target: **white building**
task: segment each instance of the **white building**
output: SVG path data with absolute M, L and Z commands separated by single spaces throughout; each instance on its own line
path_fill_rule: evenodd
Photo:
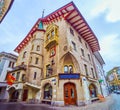
M 3 99 L 1 100 L 6 99 L 7 99 L 7 93 L 6 89 L 7 85 L 5 79 L 6 81 L 7 72 L 12 70 L 12 68 L 13 68 L 15 63 L 17 59 L 17 56 L 13 54 L 4 52 L 1 52 L 0 55 L 0 100 Z

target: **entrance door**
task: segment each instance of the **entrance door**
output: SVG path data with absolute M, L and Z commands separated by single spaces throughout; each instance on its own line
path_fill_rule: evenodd
M 72 83 L 68 83 L 64 85 L 64 99 L 65 105 L 75 105 L 76 103 L 77 96 L 76 92 L 76 88 L 74 84 Z
M 28 96 L 28 90 L 26 88 L 23 92 L 23 101 L 26 101 Z

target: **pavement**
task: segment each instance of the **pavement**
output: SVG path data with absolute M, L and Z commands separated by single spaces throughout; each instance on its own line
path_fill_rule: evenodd
M 46 104 L 29 104 L 22 102 L 16 103 L 18 102 L 4 103 L 2 104 L 1 102 L 0 106 L 0 110 L 9 110 L 7 109 L 12 110 L 23 110 L 21 109 L 26 110 L 116 110 L 118 109 L 111 109 L 112 107 L 112 105 L 114 105 L 115 100 L 113 100 L 112 95 L 110 95 L 106 97 L 104 102 L 97 101 L 92 103 L 92 104 L 87 105 L 83 106 L 71 106 L 73 105 L 68 106 L 58 107 L 59 106 L 54 106 Z M 119 108 L 118 110 L 119 110 L 120 110 Z
M 92 104 L 87 105 L 83 106 L 71 106 L 57 107 L 54 106 L 49 108 L 52 108 L 54 110 L 111 110 L 111 105 L 115 104 L 114 103 L 114 100 L 113 100 L 111 95 L 110 95 L 106 97 L 104 102 L 97 101 L 92 103 Z

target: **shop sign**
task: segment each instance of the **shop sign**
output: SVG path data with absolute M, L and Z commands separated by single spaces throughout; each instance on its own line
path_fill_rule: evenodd
M 63 73 L 61 74 L 59 74 L 59 79 L 79 79 L 80 78 L 80 74 L 78 73 L 71 73 L 73 74 L 69 73 L 71 74 L 67 73 L 68 74 Z

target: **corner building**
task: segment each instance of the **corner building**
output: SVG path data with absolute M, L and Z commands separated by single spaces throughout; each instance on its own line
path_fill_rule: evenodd
M 93 60 L 93 53 L 100 50 L 99 43 L 96 37 L 91 29 L 88 25 L 83 17 L 72 1 L 66 5 L 62 7 L 50 14 L 44 17 L 39 19 L 21 43 L 16 47 L 15 51 L 19 53 L 19 56 L 16 64 L 19 68 L 21 64 L 24 68 L 19 69 L 20 73 L 25 75 L 25 79 L 23 82 L 20 78 L 15 84 L 22 84 L 21 88 L 16 88 L 13 84 L 13 88 L 17 91 L 17 90 L 21 90 L 18 93 L 18 98 L 21 100 L 28 101 L 31 99 L 38 99 L 43 103 L 47 103 L 60 106 L 67 105 L 81 105 L 84 103 L 89 103 L 92 101 L 97 99 L 97 94 L 101 94 L 100 86 L 99 84 L 94 61 Z M 12 87 L 9 87 L 9 91 L 12 88 Z M 17 71 L 15 70 L 10 74 Z

